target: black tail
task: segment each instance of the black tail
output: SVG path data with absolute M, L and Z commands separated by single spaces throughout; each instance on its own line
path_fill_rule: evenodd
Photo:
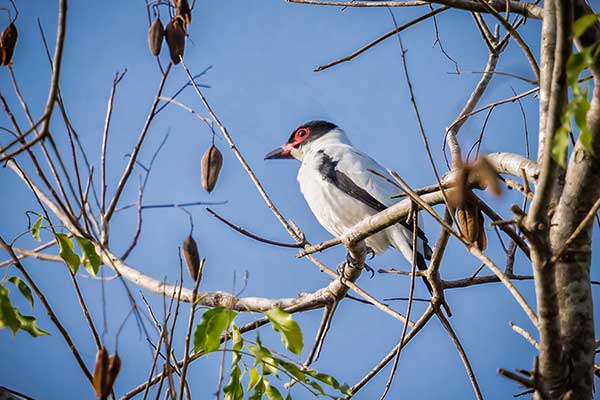
M 417 255 L 417 268 L 421 271 L 426 271 L 428 267 L 425 259 L 421 253 L 417 252 L 416 257 Z M 433 291 L 431 286 L 425 276 L 422 277 L 422 278 L 430 294 L 433 295 Z M 431 252 L 431 250 L 428 245 L 429 251 L 429 255 Z M 430 255 L 429 257 L 426 259 L 430 259 Z M 426 254 L 427 253 L 427 249 L 426 250 Z

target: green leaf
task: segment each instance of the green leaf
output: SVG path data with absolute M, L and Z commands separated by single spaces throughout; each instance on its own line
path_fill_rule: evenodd
M 39 215 L 31 230 L 32 237 L 37 241 L 40 242 L 41 240 L 40 234 L 40 230 L 43 219 L 42 215 Z
M 231 324 L 232 332 L 232 350 L 234 354 L 232 360 L 232 364 L 237 365 L 241 359 L 241 353 L 243 346 L 243 340 L 239 328 L 233 323 Z
M 237 312 L 229 310 L 224 307 L 216 307 L 206 311 L 203 315 L 200 322 L 196 328 L 194 336 L 194 351 L 197 352 L 203 351 L 207 353 L 218 349 L 220 345 L 220 339 L 222 334 L 230 325 L 237 314 Z
M 224 397 L 225 400 L 243 400 L 244 392 L 241 380 L 241 371 L 237 364 L 231 372 L 229 381 L 223 389 Z
M 308 375 L 330 386 L 346 395 L 350 394 L 350 387 L 346 384 L 340 384 L 333 376 L 318 372 L 311 369 L 307 369 L 303 371 Z
M 261 377 L 256 384 L 254 390 L 253 394 L 249 398 L 248 400 L 261 400 L 263 395 L 265 391 L 265 388 L 264 379 Z
M 325 394 L 325 392 L 321 385 L 314 381 L 308 381 L 307 383 L 314 389 L 320 393 L 323 394 Z
M 566 129 L 564 123 L 557 131 L 552 140 L 552 147 L 551 151 L 552 157 L 557 163 L 564 168 L 566 165 L 566 154 L 569 146 L 568 129 Z
M 299 326 L 292 318 L 292 315 L 278 308 L 274 308 L 263 313 L 269 318 L 274 330 L 280 332 L 282 342 L 288 350 L 295 354 L 300 355 L 303 348 L 303 339 L 301 330 Z
M 9 290 L 4 286 L 0 284 L 0 329 L 7 327 L 12 331 L 13 335 L 15 335 L 21 325 L 18 317 L 18 313 L 17 309 L 13 307 L 8 296 Z
M 255 359 L 255 366 L 262 366 L 263 375 L 276 374 L 278 371 L 278 359 L 274 358 L 271 353 L 267 348 L 262 346 L 260 339 L 261 338 L 257 338 L 257 344 L 253 346 L 248 346 L 248 350 L 254 355 Z
M 595 46 L 588 46 L 583 49 L 578 53 L 572 53 L 567 62 L 567 81 L 568 85 L 574 88 L 577 86 L 577 81 L 583 70 L 587 68 L 593 64 L 594 60 L 593 51 Z
M 292 363 L 279 359 L 278 358 L 278 363 L 290 374 L 300 382 L 304 382 L 306 379 L 306 374 L 298 367 Z
M 82 262 L 89 274 L 95 276 L 98 272 L 101 261 L 100 257 L 97 253 L 94 244 L 89 240 L 85 238 L 76 236 L 76 239 L 82 251 Z
M 8 279 L 8 281 L 12 283 L 18 288 L 21 293 L 28 301 L 33 309 L 34 307 L 34 301 L 31 290 L 25 282 L 18 277 L 17 276 L 13 276 Z
M 260 378 L 260 376 L 257 368 L 255 367 L 254 367 L 249 370 L 249 375 L 250 377 L 247 389 L 248 392 L 256 385 Z
M 573 100 L 575 104 L 574 119 L 576 124 L 580 130 L 580 134 L 579 139 L 586 150 L 593 154 L 594 154 L 592 143 L 593 138 L 592 134 L 587 125 L 587 114 L 590 108 L 590 104 L 588 100 L 588 94 L 587 90 L 583 92 L 579 98 Z
M 281 394 L 278 389 L 273 386 L 271 386 L 268 380 L 264 379 L 263 380 L 265 387 L 265 393 L 266 393 L 269 400 L 283 400 L 283 398 Z
M 17 310 L 17 316 L 19 320 L 20 324 L 20 329 L 28 332 L 31 336 L 36 337 L 50 335 L 48 332 L 38 327 L 37 326 L 35 317 L 26 315 L 21 315 Z
M 594 22 L 598 20 L 599 14 L 587 14 L 575 20 L 573 27 L 573 32 L 576 37 L 580 37 Z
M 80 263 L 80 259 L 78 255 L 73 252 L 73 243 L 69 237 L 65 234 L 60 233 L 56 233 L 55 236 L 59 245 L 59 255 L 65 262 L 72 272 L 73 274 L 77 273 Z

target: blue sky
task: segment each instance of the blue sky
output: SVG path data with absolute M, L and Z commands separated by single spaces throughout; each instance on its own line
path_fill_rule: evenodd
M 268 0 L 224 1 L 197 0 L 184 60 L 194 74 L 211 67 L 200 82 L 211 87 L 203 92 L 283 214 L 297 222 L 313 244 L 330 237 L 311 214 L 295 182 L 297 162 L 263 162 L 264 153 L 281 144 L 296 126 L 310 119 L 329 119 L 344 129 L 355 145 L 404 177 L 414 188 L 434 183 L 409 97 L 397 40 L 391 38 L 354 61 L 316 74 L 313 68 L 347 54 L 394 27 L 387 9 L 315 7 Z M 102 129 L 111 82 L 116 71 L 128 70 L 118 89 L 109 143 L 108 180 L 111 195 L 143 124 L 159 80 L 159 71 L 147 47 L 147 19 L 143 1 L 76 2 L 70 4 L 61 88 L 72 122 L 79 132 L 94 165 L 98 168 Z M 224 154 L 224 167 L 217 188 L 208 196 L 200 186 L 200 158 L 211 142 L 210 131 L 191 115 L 171 105 L 156 118 L 139 158 L 147 163 L 167 131 L 171 133 L 153 168 L 145 194 L 145 204 L 202 201 L 228 201 L 215 210 L 251 231 L 276 240 L 290 241 L 222 139 L 215 141 Z M 192 208 L 200 254 L 207 259 L 202 290 L 232 290 L 233 277 L 250 273 L 244 296 L 291 297 L 326 286 L 329 278 L 308 261 L 295 259 L 295 250 L 270 247 L 247 239 L 215 220 L 201 207 Z M 485 398 L 507 398 L 520 390 L 495 372 L 497 368 L 530 368 L 534 354 L 532 347 L 510 329 L 509 320 L 532 331 L 526 316 L 502 286 L 495 284 L 446 292 L 454 314 L 451 320 L 471 360 Z M 93 393 L 57 331 L 38 304 L 34 312 L 41 326 L 53 335 L 35 339 L 20 331 L 14 339 L 7 329 L 0 331 L 0 383 L 38 398 L 93 398 Z M 436 48 L 433 21 L 425 21 L 403 33 L 410 73 L 438 169 L 445 170 L 441 148 L 444 130 L 459 112 L 480 76 L 476 74 L 453 75 L 454 65 Z M 352 385 L 370 370 L 398 341 L 402 327 L 393 319 L 371 307 L 348 300 L 339 306 L 316 368 Z M 455 348 L 439 323 L 433 320 L 403 352 L 390 398 L 473 398 L 473 392 Z M 56 2 L 36 0 L 20 2 L 19 39 L 14 58 L 16 76 L 35 116 L 42 114 L 50 73 L 37 26 L 38 16 L 52 44 L 56 25 Z M 127 261 L 147 275 L 173 282 L 179 277 L 177 249 L 189 231 L 187 215 L 176 209 L 146 210 L 140 243 Z M 64 266 L 27 260 L 25 264 L 74 338 L 91 369 L 96 352 Z M 469 13 L 451 10 L 438 16 L 439 33 L 444 46 L 463 71 L 482 71 L 488 54 Z M 10 170 L 0 170 L 1 235 L 10 239 L 27 229 L 26 210 L 40 211 L 26 188 Z M 495 109 L 487 124 L 482 151 L 512 151 L 524 154 L 524 124 L 518 105 L 511 103 Z M 144 338 L 130 320 L 118 341 L 124 365 L 115 385 L 119 395 L 145 380 L 152 356 Z M 116 331 L 130 309 L 120 281 L 106 282 L 109 333 L 104 337 L 109 348 L 114 350 Z M 216 388 L 219 354 L 194 362 L 188 375 L 196 398 L 209 398 Z M 452 240 L 441 270 L 445 279 L 469 277 L 480 264 Z M 377 275 L 371 280 L 365 274 L 357 283 L 378 298 L 407 295 L 409 281 L 404 277 Z M 127 248 L 135 226 L 135 210 L 119 212 L 112 225 L 111 247 L 118 253 Z M 482 102 L 488 103 L 531 88 L 530 84 L 504 76 L 495 76 Z M 525 57 L 512 42 L 498 65 L 498 70 L 533 78 Z M 79 281 L 97 325 L 101 325 L 101 284 L 82 276 Z M 318 310 L 295 316 L 304 331 L 307 352 L 322 315 Z M 480 135 L 484 114 L 468 120 L 459 137 L 466 150 Z M 537 98 L 523 98 L 533 153 L 536 149 Z M 403 258 L 392 250 L 369 263 L 376 268 L 391 267 L 408 268 Z M 387 378 L 387 369 L 360 392 L 356 399 L 378 398 Z M 528 20 L 521 33 L 538 55 L 540 22 Z M 344 258 L 343 248 L 333 248 L 317 257 L 333 269 Z M 522 200 L 512 192 L 491 200 L 509 218 L 509 205 Z M 168 80 L 166 94 L 171 94 L 187 80 L 179 65 Z M 18 110 L 7 70 L 1 70 L 0 90 Z M 427 8 L 394 9 L 399 24 L 426 12 Z M 490 256 L 503 266 L 505 257 L 489 227 Z M 122 197 L 122 205 L 136 201 L 138 169 Z M 56 115 L 52 130 L 60 146 L 67 146 L 64 129 Z M 202 112 L 201 104 L 192 91 L 183 92 L 179 100 Z M 284 350 L 268 326 L 259 332 L 269 346 Z M 181 356 L 186 316 L 177 327 L 175 344 Z M 532 282 L 518 282 L 517 286 L 533 304 Z M 517 273 L 530 274 L 530 267 L 520 255 L 514 267 Z M 426 233 L 434 242 L 439 228 L 425 217 Z M 145 292 L 155 310 L 162 310 L 162 298 Z M 297 386 L 292 393 L 296 399 L 311 398 Z M 34 246 L 34 241 L 24 237 L 16 243 L 20 247 Z M 14 295 L 14 303 L 25 311 L 29 305 Z M 402 313 L 406 305 L 402 302 L 392 305 Z M 415 304 L 413 317 L 425 307 Z M 592 270 L 593 279 L 600 279 L 597 269 Z M 0 125 L 9 124 L 3 113 Z M 240 322 L 257 316 L 243 315 Z M 417 294 L 426 295 L 421 285 Z M 182 305 L 184 317 L 189 305 Z

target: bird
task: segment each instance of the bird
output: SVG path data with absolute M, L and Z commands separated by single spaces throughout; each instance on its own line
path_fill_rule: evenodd
M 371 171 L 383 176 L 388 175 L 387 170 L 372 158 L 354 147 L 343 130 L 331 122 L 320 120 L 313 120 L 298 126 L 292 133 L 286 143 L 265 155 L 265 160 L 280 159 L 295 159 L 301 162 L 297 176 L 300 189 L 310 209 L 318 221 L 330 234 L 339 237 L 359 222 L 366 218 L 384 210 L 396 202 L 393 196 L 397 194 L 397 189 L 391 184 Z M 376 255 L 394 246 L 412 265 L 413 224 L 403 220 L 365 239 L 366 247 Z M 431 259 L 432 251 L 419 220 L 417 235 L 416 266 L 424 271 L 427 267 L 426 261 Z M 352 263 L 353 259 L 349 256 L 348 261 Z M 425 281 L 428 288 L 431 292 L 429 284 Z

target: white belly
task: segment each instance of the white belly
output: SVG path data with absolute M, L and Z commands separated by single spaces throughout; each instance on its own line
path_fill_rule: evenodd
M 328 232 L 337 237 L 341 236 L 358 223 L 367 217 L 375 214 L 376 211 L 359 201 L 341 191 L 334 186 L 323 179 L 317 171 L 311 168 L 305 168 L 301 167 L 298 176 L 298 180 L 300 184 L 300 188 L 310 208 L 319 222 Z M 390 243 L 386 230 L 371 236 L 365 240 L 367 246 L 371 248 L 376 254 L 384 251 L 389 247 Z

